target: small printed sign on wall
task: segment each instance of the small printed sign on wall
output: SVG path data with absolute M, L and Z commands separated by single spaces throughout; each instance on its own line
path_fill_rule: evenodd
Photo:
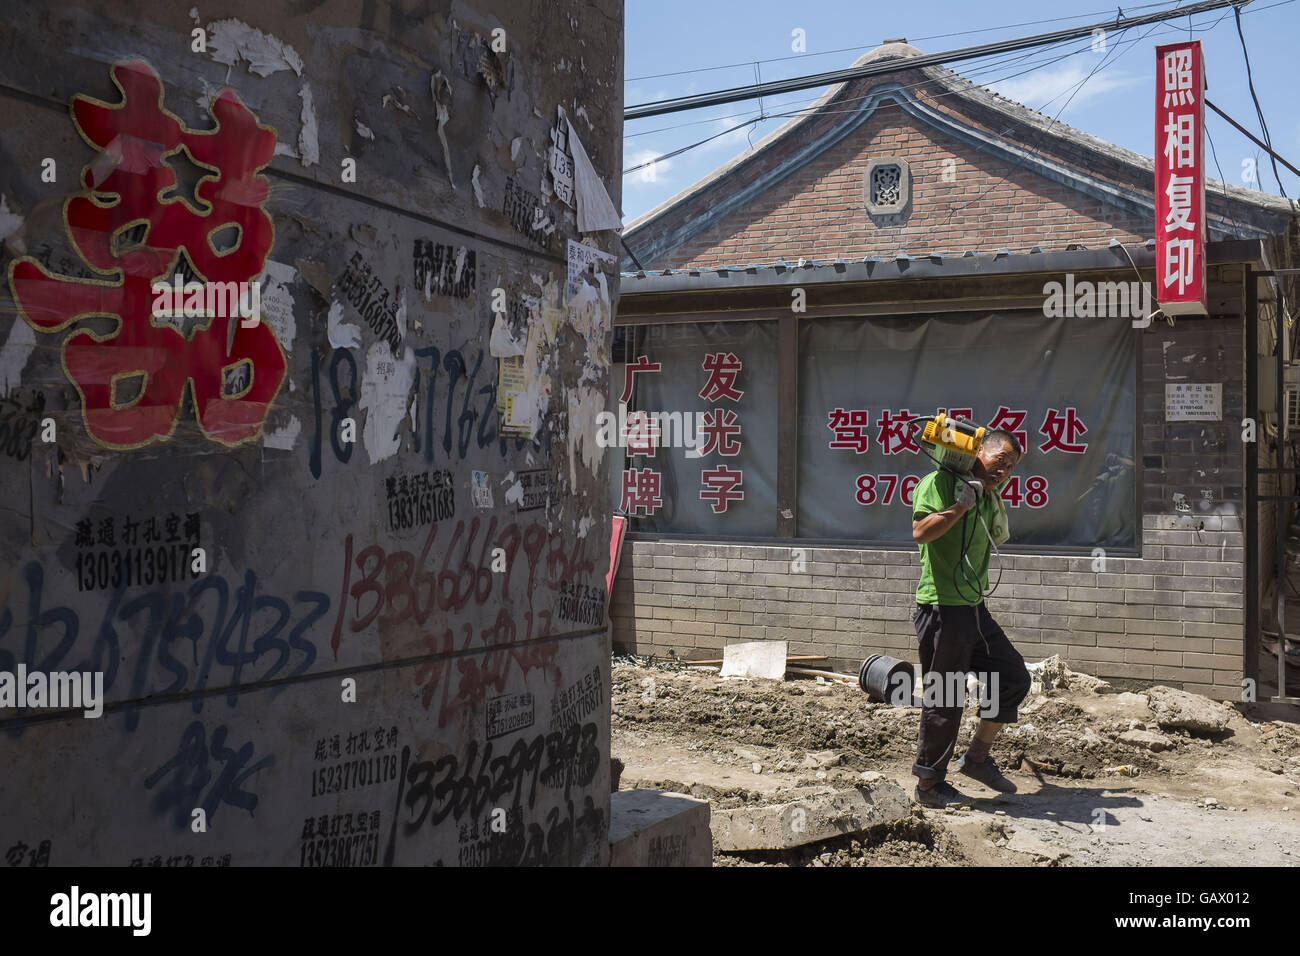
M 1222 421 L 1222 383 L 1165 383 L 1165 418 L 1166 422 L 1187 421 Z

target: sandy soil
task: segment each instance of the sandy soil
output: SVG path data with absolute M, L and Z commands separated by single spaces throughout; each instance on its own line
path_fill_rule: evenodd
M 992 752 L 1019 789 L 1015 795 L 1001 795 L 955 772 L 949 781 L 976 800 L 974 808 L 944 812 L 914 807 L 909 819 L 862 834 L 789 850 L 714 855 L 714 865 L 1058 865 L 1300 865 L 1300 735 L 1296 714 L 1267 704 L 1232 705 L 1226 730 L 1213 736 L 1159 728 L 1143 694 L 1094 691 L 1090 681 L 1071 679 L 1071 686 L 1036 693 L 1022 706 L 1020 722 L 1003 730 Z M 872 703 L 857 686 L 804 678 L 779 681 L 722 679 L 712 669 L 686 669 L 673 662 L 632 663 L 621 658 L 613 666 L 612 756 L 623 763 L 620 788 L 649 787 L 691 793 L 718 809 L 797 800 L 800 787 L 856 784 L 876 773 L 898 782 L 911 797 L 915 780 L 910 774 L 920 710 Z M 1152 732 L 1159 752 L 1117 738 L 1134 729 Z M 974 707 L 969 705 L 957 752 L 962 753 L 975 725 Z

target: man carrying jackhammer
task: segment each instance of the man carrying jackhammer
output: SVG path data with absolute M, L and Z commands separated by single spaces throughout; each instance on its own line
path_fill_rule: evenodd
M 969 475 L 959 475 L 940 467 L 918 482 L 913 498 L 913 537 L 919 546 L 922 571 L 916 591 L 917 606 L 912 618 L 918 636 L 923 685 L 939 688 L 939 694 L 924 693 L 913 774 L 920 779 L 913 798 L 926 807 L 940 808 L 973 802 L 944 780 L 959 732 L 964 701 L 965 673 L 974 670 L 989 694 L 981 707 L 981 720 L 967 750 L 955 766 L 958 771 L 1002 793 L 1015 793 L 1016 785 L 1002 775 L 989 750 L 1003 724 L 1017 721 L 1017 708 L 1027 695 L 1031 681 L 1023 660 L 984 605 L 991 545 L 1006 539 L 1006 517 L 998 492 L 1024 454 L 1015 436 L 1001 429 L 986 432 Z M 962 696 L 953 694 L 954 687 L 962 687 Z

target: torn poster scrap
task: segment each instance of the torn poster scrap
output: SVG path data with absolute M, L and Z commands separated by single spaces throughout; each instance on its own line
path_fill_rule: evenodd
M 489 509 L 494 507 L 494 501 L 488 473 L 484 471 L 473 470 L 472 475 L 472 499 L 475 507 Z
M 498 404 L 499 424 L 498 432 L 501 437 L 531 438 L 533 434 L 533 422 L 535 408 L 529 408 L 526 396 L 527 388 L 523 369 L 524 357 L 520 355 L 499 358 Z
M 489 350 L 492 357 L 500 358 L 524 355 L 524 345 L 514 337 L 505 312 L 496 312 L 490 337 Z
M 550 133 L 552 143 L 549 149 L 548 162 L 554 194 L 568 206 L 573 207 L 575 202 L 574 189 L 574 162 L 568 146 L 569 138 L 568 125 L 561 108 L 560 118 Z
M 558 106 L 559 121 L 558 127 L 568 131 L 567 142 L 573 162 L 573 175 L 578 227 L 581 232 L 591 232 L 609 229 L 621 231 L 622 225 L 621 217 L 610 198 L 601 179 L 594 169 L 576 131 L 568 119 L 562 106 Z
M 584 273 L 596 274 L 600 272 L 602 263 L 612 265 L 617 262 L 617 257 L 590 246 L 570 239 L 568 243 L 567 266 L 567 279 L 565 289 L 565 302 L 567 306 L 578 290 L 579 276 Z

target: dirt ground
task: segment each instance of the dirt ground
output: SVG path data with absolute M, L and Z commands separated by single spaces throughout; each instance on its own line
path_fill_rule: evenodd
M 976 801 L 974 808 L 941 812 L 914 805 L 910 817 L 890 826 L 789 850 L 714 854 L 715 866 L 1008 865 L 1021 866 L 1300 865 L 1300 736 L 1296 709 L 1266 703 L 1220 706 L 1228 725 L 1217 735 L 1159 726 L 1144 694 L 1117 692 L 1091 679 L 1068 675 L 1069 685 L 1035 692 L 1021 707 L 1020 721 L 1005 728 L 992 749 L 999 764 L 1020 789 L 1014 795 L 1002 795 L 952 771 L 948 780 Z M 612 756 L 623 764 L 619 788 L 669 789 L 709 800 L 713 810 L 798 800 L 800 787 L 859 784 L 877 774 L 898 782 L 910 799 L 915 783 L 911 773 L 920 709 L 872 703 L 856 685 L 811 678 L 781 681 L 720 678 L 716 670 L 618 657 L 613 666 Z M 975 704 L 969 704 L 956 753 L 962 753 L 976 723 Z

